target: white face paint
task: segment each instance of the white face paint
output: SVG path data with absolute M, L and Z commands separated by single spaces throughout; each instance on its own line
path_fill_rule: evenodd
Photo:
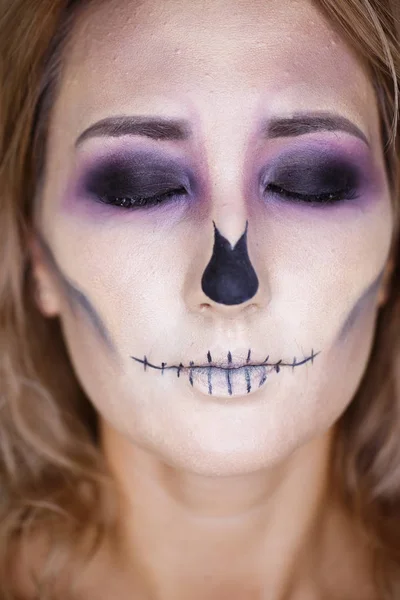
M 308 1 L 188 2 L 174 0 L 137 3 L 125 0 L 94 6 L 80 16 L 50 127 L 47 175 L 38 223 L 49 252 L 48 270 L 53 286 L 50 314 L 60 314 L 69 352 L 78 377 L 101 417 L 135 444 L 146 447 L 171 464 L 202 473 L 227 474 L 248 472 L 274 464 L 333 424 L 351 400 L 365 370 L 373 336 L 381 276 L 388 257 L 393 221 L 379 133 L 379 121 L 373 89 L 361 64 Z M 105 124 L 79 138 L 93 123 L 109 118 L 134 117 Z M 130 128 L 131 135 L 117 135 L 116 126 Z

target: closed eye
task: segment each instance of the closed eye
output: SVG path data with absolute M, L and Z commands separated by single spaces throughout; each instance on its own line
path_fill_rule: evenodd
M 357 194 L 355 188 L 345 188 L 337 190 L 325 191 L 319 194 L 307 194 L 285 189 L 281 185 L 270 183 L 265 187 L 265 192 L 278 196 L 281 198 L 296 202 L 302 202 L 312 204 L 333 204 L 345 200 L 357 198 Z
M 115 196 L 107 195 L 99 197 L 100 202 L 107 204 L 127 209 L 144 208 L 158 205 L 173 201 L 185 196 L 189 193 L 184 186 L 183 186 L 168 190 L 164 192 L 149 196 L 143 196 L 139 195 L 131 196 Z
M 261 188 L 264 195 L 298 203 L 305 203 L 316 206 L 332 204 L 356 198 L 361 189 L 361 173 L 357 164 L 346 157 L 335 155 L 322 151 L 316 156 L 307 152 L 300 153 L 297 149 L 296 153 L 284 156 L 263 174 L 261 181 Z

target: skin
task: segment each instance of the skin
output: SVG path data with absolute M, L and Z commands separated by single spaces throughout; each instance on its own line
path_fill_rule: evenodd
M 81 12 L 66 58 L 66 67 L 50 123 L 46 176 L 41 196 L 36 199 L 35 233 L 32 237 L 32 260 L 40 291 L 38 303 L 44 315 L 60 318 L 74 370 L 100 417 L 101 446 L 119 489 L 119 526 L 80 583 L 83 598 L 238 599 L 373 598 L 368 579 L 368 557 L 359 538 L 337 506 L 327 477 L 333 428 L 353 397 L 367 364 L 388 261 L 393 222 L 373 87 L 362 64 L 312 4 L 305 0 L 180 2 L 176 0 L 133 2 L 126 0 L 95 5 Z M 173 161 L 176 179 L 190 184 L 190 194 L 177 202 L 134 211 L 101 203 L 87 191 L 88 174 L 112 154 L 139 171 L 149 162 Z M 288 177 L 280 165 L 301 159 L 309 166 L 334 154 L 356 164 L 361 176 L 356 199 L 319 207 L 260 192 L 260 180 Z M 217 237 L 215 226 L 233 250 L 246 231 L 244 253 L 253 288 L 232 304 L 203 281 Z M 100 120 L 121 115 L 183 120 L 191 136 L 133 135 L 92 136 L 82 133 Z M 286 129 L 271 122 L 303 113 L 334 113 L 356 125 L 357 130 Z M 251 348 L 251 364 L 272 363 L 265 381 L 248 392 L 243 368 Z M 191 382 L 190 367 L 206 369 L 213 360 L 213 392 L 210 396 L 206 373 Z M 242 376 L 229 372 L 234 393 L 227 393 L 226 367 L 242 368 Z M 183 364 L 183 371 L 171 370 L 162 367 Z

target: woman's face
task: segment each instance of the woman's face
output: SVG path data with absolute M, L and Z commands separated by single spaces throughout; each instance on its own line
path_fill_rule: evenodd
M 36 271 L 45 291 L 40 305 L 44 314 L 60 316 L 70 356 L 80 382 L 102 418 L 121 435 L 173 465 L 208 474 L 244 473 L 275 464 L 301 445 L 329 429 L 350 402 L 366 368 L 393 227 L 390 197 L 383 158 L 378 115 L 372 84 L 358 60 L 308 0 L 122 1 L 95 3 L 80 15 L 66 59 L 66 67 L 50 125 L 46 178 L 36 210 L 42 253 L 35 258 Z

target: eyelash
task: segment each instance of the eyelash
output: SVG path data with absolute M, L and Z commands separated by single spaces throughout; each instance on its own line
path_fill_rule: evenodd
M 336 190 L 333 192 L 328 192 L 323 194 L 309 195 L 288 191 L 280 186 L 270 183 L 265 187 L 264 192 L 268 192 L 294 202 L 301 202 L 311 204 L 333 204 L 341 201 L 355 198 L 356 194 L 355 190 L 349 189 Z M 150 206 L 157 206 L 169 200 L 170 201 L 177 197 L 187 195 L 187 190 L 183 187 L 170 190 L 163 193 L 148 197 L 128 197 L 104 196 L 99 200 L 107 204 L 127 209 L 144 208 Z
M 281 187 L 281 186 L 270 183 L 265 188 L 265 192 L 269 191 L 271 193 L 295 202 L 302 202 L 310 204 L 332 204 L 340 202 L 344 200 L 348 200 L 356 198 L 356 190 L 351 188 L 346 188 L 330 192 L 326 192 L 322 194 L 309 195 L 288 191 Z
M 160 194 L 148 197 L 119 197 L 107 195 L 100 198 L 100 200 L 106 204 L 128 209 L 141 208 L 149 206 L 155 206 L 163 203 L 168 200 L 171 200 L 179 196 L 183 196 L 187 194 L 186 188 L 182 187 L 170 190 L 169 190 Z

